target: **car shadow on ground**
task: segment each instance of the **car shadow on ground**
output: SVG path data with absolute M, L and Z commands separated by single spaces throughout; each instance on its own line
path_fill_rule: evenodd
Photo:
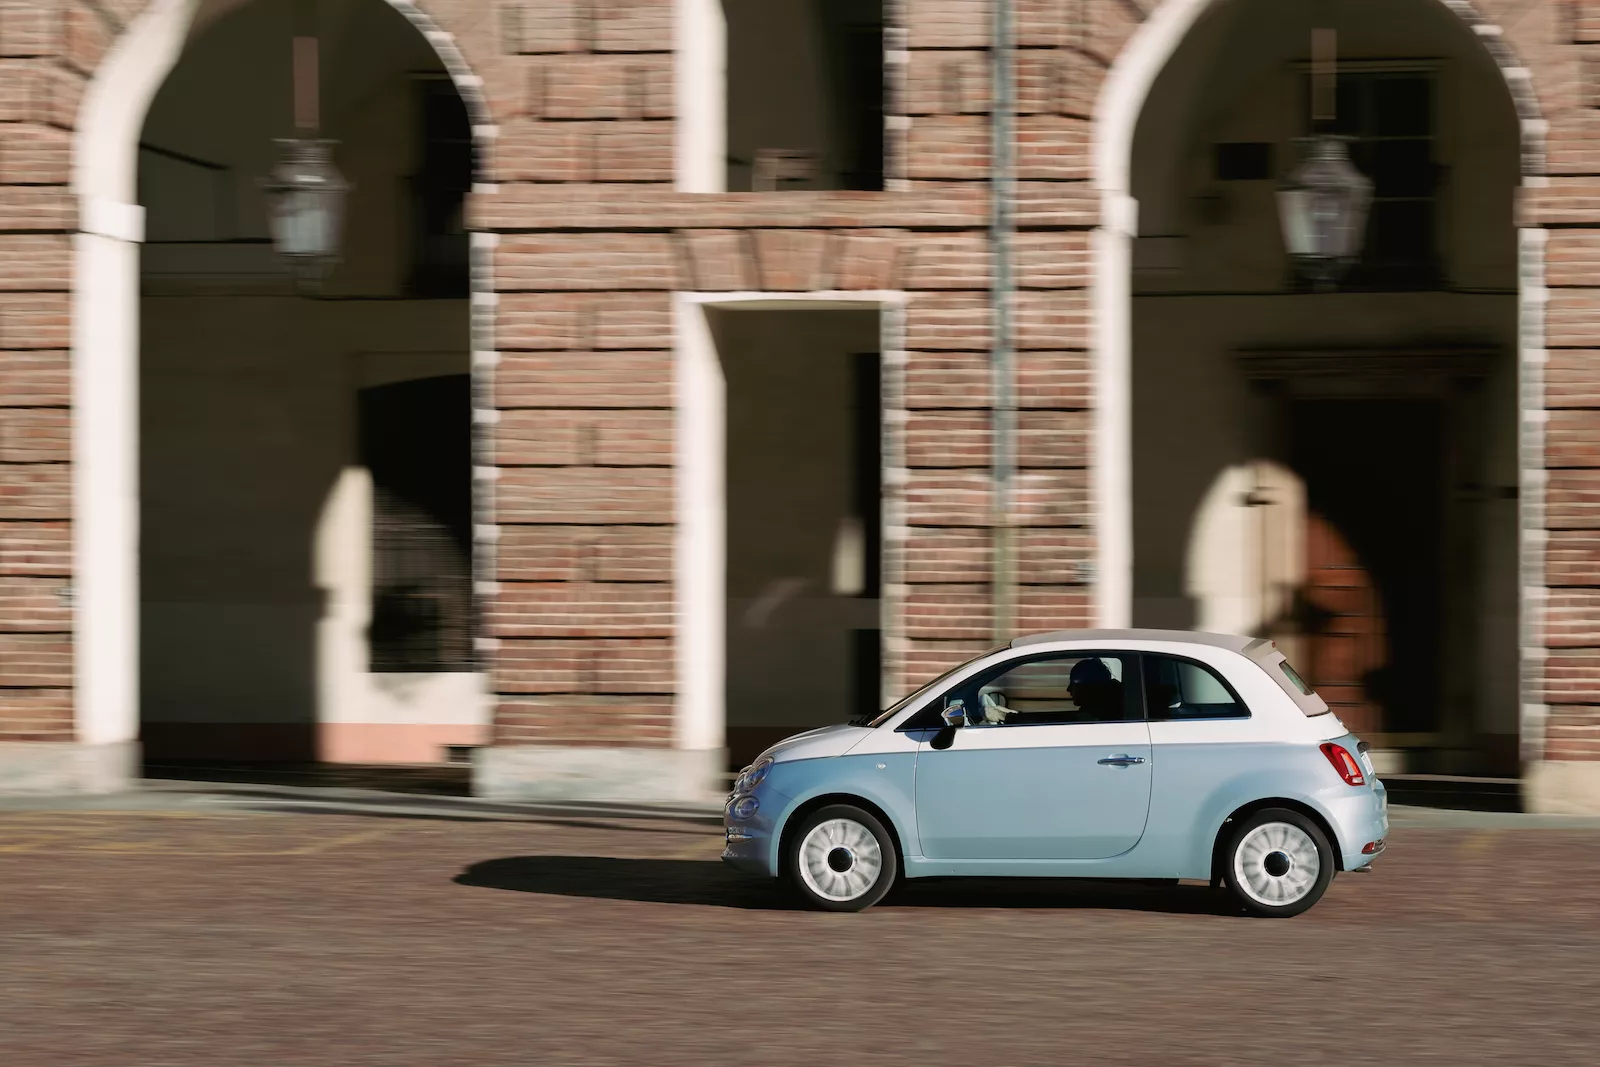
M 760 910 L 804 910 L 804 904 L 785 885 L 771 880 L 740 877 L 717 861 L 545 855 L 500 858 L 473 864 L 454 879 L 456 884 L 532 894 Z M 1110 880 L 957 878 L 902 881 L 878 907 L 1092 909 L 1186 914 L 1237 915 L 1226 894 L 1198 884 L 1160 885 Z

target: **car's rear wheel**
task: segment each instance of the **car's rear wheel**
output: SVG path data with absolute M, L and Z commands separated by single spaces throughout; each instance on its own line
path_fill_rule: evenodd
M 1223 875 L 1225 886 L 1244 909 L 1254 915 L 1268 917 L 1290 917 L 1306 911 L 1320 899 L 1335 874 L 1336 858 L 1325 834 L 1312 819 L 1290 809 L 1265 809 L 1240 820 L 1229 839 Z
M 833 911 L 861 911 L 882 899 L 892 886 L 898 874 L 898 860 L 891 835 L 877 818 L 868 812 L 850 805 L 830 805 L 808 815 L 789 838 L 786 869 L 795 887 L 812 907 Z

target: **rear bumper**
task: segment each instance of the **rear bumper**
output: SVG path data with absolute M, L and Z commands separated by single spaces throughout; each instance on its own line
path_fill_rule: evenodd
M 1358 789 L 1327 804 L 1328 813 L 1338 840 L 1335 844 L 1340 853 L 1340 870 L 1349 871 L 1368 865 L 1385 850 L 1389 831 L 1389 819 L 1387 807 L 1387 790 L 1375 777 L 1370 789 Z

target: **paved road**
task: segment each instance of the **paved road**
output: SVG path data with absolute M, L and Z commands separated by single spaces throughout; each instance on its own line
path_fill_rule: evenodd
M 254 1067 L 656 1064 L 1172 1064 L 1593 1064 L 1600 1061 L 1600 831 L 1400 828 L 1375 874 L 1340 878 L 1315 910 L 1289 922 L 1227 915 L 1207 889 L 1049 883 L 918 883 L 861 916 L 792 911 L 785 895 L 724 873 L 711 827 L 663 822 L 472 821 L 298 813 L 0 812 L 0 1061 L 8 1067 Z

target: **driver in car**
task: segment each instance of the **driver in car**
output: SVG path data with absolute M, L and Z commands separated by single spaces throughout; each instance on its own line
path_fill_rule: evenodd
M 1086 721 L 1112 721 L 1124 718 L 1122 683 L 1114 678 L 1104 661 L 1098 658 L 1086 658 L 1074 664 L 1069 674 L 1068 693 Z

